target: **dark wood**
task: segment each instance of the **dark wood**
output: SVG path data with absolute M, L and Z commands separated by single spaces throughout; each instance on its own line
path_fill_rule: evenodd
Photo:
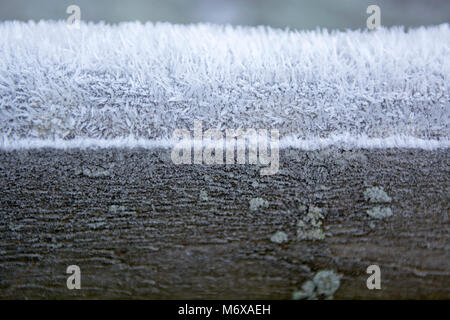
M 344 276 L 334 299 L 407 298 L 450 299 L 450 243 L 448 150 L 350 150 L 330 149 L 319 151 L 282 150 L 280 172 L 272 176 L 259 176 L 258 167 L 249 165 L 219 166 L 191 165 L 175 166 L 170 159 L 170 150 L 118 149 L 86 150 L 39 150 L 0 152 L 0 238 L 0 298 L 61 298 L 232 299 L 290 299 L 293 292 L 320 270 L 331 269 Z M 304 216 L 301 205 L 321 207 L 325 215 L 324 222 L 325 241 L 302 241 L 296 238 L 296 222 Z M 373 205 L 364 200 L 363 193 L 367 186 L 381 186 L 392 198 L 393 217 L 376 221 L 365 213 Z M 65 269 L 73 263 L 81 267 L 81 290 L 67 290 Z M 381 268 L 382 290 L 368 290 L 366 268 L 377 263 Z M 249 200 L 258 197 L 268 200 L 269 206 L 256 211 L 249 210 Z M 277 244 L 270 241 L 269 237 L 279 229 L 289 235 L 289 243 Z M 202 190 L 208 194 L 208 200 L 199 198 Z

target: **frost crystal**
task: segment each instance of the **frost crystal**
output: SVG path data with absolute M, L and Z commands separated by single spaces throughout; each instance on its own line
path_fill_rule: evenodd
M 449 84 L 450 62 L 448 58 L 450 31 L 449 24 L 405 30 L 401 28 L 381 29 L 376 32 L 346 31 L 327 31 L 301 32 L 267 28 L 239 27 L 199 24 L 194 25 L 124 23 L 113 25 L 82 23 L 79 31 L 69 29 L 64 21 L 21 22 L 7 21 L 0 24 L 0 146 L 13 147 L 25 138 L 24 146 L 43 146 L 42 141 L 55 141 L 64 146 L 87 146 L 94 140 L 98 144 L 113 141 L 117 144 L 137 143 L 136 140 L 111 140 L 129 138 L 153 140 L 170 139 L 175 129 L 191 127 L 194 120 L 202 121 L 207 128 L 267 128 L 280 129 L 281 137 L 294 137 L 294 144 L 307 148 L 340 143 L 369 147 L 400 146 L 433 147 L 448 144 Z

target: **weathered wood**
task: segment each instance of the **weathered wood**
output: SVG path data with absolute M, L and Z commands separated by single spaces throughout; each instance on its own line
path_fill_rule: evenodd
M 41 150 L 0 152 L 0 173 L 1 197 L 0 218 L 0 298 L 150 298 L 289 299 L 292 293 L 319 270 L 331 269 L 344 276 L 335 299 L 358 298 L 450 298 L 450 229 L 448 191 L 448 152 L 412 150 L 359 150 L 347 151 L 332 149 L 313 152 L 282 150 L 280 172 L 272 176 L 260 176 L 257 167 L 248 165 L 222 166 L 189 165 L 177 166 L 172 164 L 169 150 Z M 323 230 L 327 237 L 321 241 L 303 241 L 296 238 L 297 220 L 303 217 L 301 205 L 321 207 L 325 214 Z M 381 186 L 392 198 L 392 217 L 376 221 L 365 213 L 374 205 L 364 200 L 363 193 L 367 186 Z M 382 290 L 367 290 L 365 269 L 372 264 L 379 264 L 382 274 Z M 81 267 L 82 290 L 66 289 L 66 267 L 72 263 Z M 261 197 L 269 202 L 268 208 L 250 211 L 249 200 Z M 278 230 L 288 233 L 289 242 L 282 244 L 271 243 L 270 236 Z

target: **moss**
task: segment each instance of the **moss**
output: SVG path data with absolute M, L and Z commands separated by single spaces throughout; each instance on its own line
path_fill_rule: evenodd
M 297 221 L 297 237 L 302 240 L 322 240 L 326 237 L 322 229 L 322 220 L 324 217 L 320 208 L 312 206 L 310 206 L 306 215 L 301 219 Z
M 381 219 L 389 217 L 393 215 L 392 211 L 390 207 L 385 207 L 375 206 L 374 208 L 367 210 L 367 214 L 372 217 L 376 219 Z
M 280 244 L 288 241 L 288 237 L 286 233 L 281 231 L 279 231 L 272 235 L 270 239 L 272 242 Z
M 260 209 L 261 208 L 268 208 L 269 204 L 270 203 L 266 200 L 261 198 L 252 198 L 249 203 L 251 212 L 252 211 L 256 211 Z
M 310 300 L 323 299 L 333 299 L 333 296 L 340 286 L 340 280 L 342 276 L 338 274 L 331 270 L 322 270 L 315 275 L 312 280 L 308 280 L 302 285 L 301 290 L 294 292 L 292 296 L 293 300 L 306 299 Z
M 388 194 L 380 187 L 373 187 L 371 188 L 367 188 L 364 192 L 364 200 L 372 203 L 390 203 L 392 200 L 392 198 L 388 196 Z

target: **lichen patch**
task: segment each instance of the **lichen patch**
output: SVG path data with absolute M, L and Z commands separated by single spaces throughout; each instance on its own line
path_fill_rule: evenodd
M 306 299 L 310 300 L 325 299 L 333 299 L 333 296 L 340 286 L 340 280 L 342 277 L 341 275 L 337 274 L 332 270 L 322 270 L 317 273 L 312 279 L 305 282 L 302 286 L 300 290 L 293 293 L 292 298 L 295 300 Z
M 306 215 L 302 216 L 297 222 L 297 237 L 301 240 L 322 240 L 326 237 L 322 229 L 322 221 L 324 217 L 320 208 L 314 206 L 310 206 Z
M 252 198 L 249 203 L 251 212 L 252 211 L 256 211 L 260 209 L 261 208 L 268 208 L 269 204 L 270 203 L 266 200 L 262 198 Z
M 125 206 L 119 205 L 112 205 L 110 206 L 108 211 L 111 213 L 117 213 L 126 211 L 126 210 Z
M 208 195 L 206 191 L 202 189 L 199 194 L 200 201 L 208 201 Z
M 270 240 L 275 243 L 280 244 L 281 244 L 288 241 L 288 235 L 284 232 L 280 231 L 278 231 L 273 235 L 271 236 Z
M 364 197 L 365 201 L 367 201 L 371 203 L 390 203 L 392 200 L 392 198 L 388 196 L 388 194 L 380 187 L 370 187 L 372 188 L 367 188 L 364 192 Z
M 367 210 L 367 214 L 373 218 L 378 219 L 383 219 L 389 217 L 393 215 L 393 213 L 390 207 L 389 207 L 376 206 L 371 209 Z

